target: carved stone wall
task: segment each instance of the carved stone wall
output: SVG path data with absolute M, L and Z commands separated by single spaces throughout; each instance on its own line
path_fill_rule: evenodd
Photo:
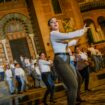
M 97 37 L 95 36 L 99 37 L 100 39 L 100 36 L 102 40 L 99 40 L 99 42 L 101 42 L 105 41 L 105 35 L 104 31 L 101 27 L 98 21 L 98 18 L 101 17 L 105 18 L 105 9 L 97 9 L 99 10 L 94 10 L 86 12 L 84 12 L 82 13 L 83 19 L 84 21 L 89 19 L 93 21 L 95 27 L 94 37 Z M 98 36 L 95 34 L 96 33 L 98 33 Z M 97 40 L 97 42 L 98 42 L 98 41 Z
M 36 14 L 38 21 L 41 33 L 45 48 L 45 50 L 48 56 L 53 56 L 53 53 L 49 38 L 49 32 L 50 32 L 49 28 L 47 24 L 47 22 L 49 19 L 49 18 L 53 17 L 53 16 L 57 18 L 60 24 L 60 28 L 61 30 L 59 31 L 64 31 L 63 25 L 62 20 L 63 22 L 63 19 L 67 18 L 71 18 L 71 16 L 74 20 L 74 23 L 75 29 L 78 29 L 82 27 L 83 26 L 83 22 L 79 7 L 78 3 L 74 0 L 58 0 L 62 11 L 61 12 L 61 13 L 56 14 L 56 12 L 55 12 L 52 4 L 52 0 L 33 0 L 34 8 L 36 12 Z
M 15 2 L 13 2 L 1 3 L 0 4 L 0 58 L 1 58 L 3 62 L 7 61 L 3 46 L 2 41 L 3 40 L 5 39 L 6 40 L 5 45 L 6 50 L 8 55 L 9 61 L 13 60 L 13 56 L 12 54 L 9 40 L 14 40 L 20 38 L 26 37 L 28 43 L 29 49 L 31 56 L 35 57 L 35 53 L 33 47 L 32 42 L 30 38 L 29 36 L 28 38 L 28 35 L 33 33 L 32 25 L 31 25 L 29 13 L 27 7 L 25 0 L 19 0 Z M 21 23 L 18 24 L 21 24 L 21 27 L 23 24 L 24 30 L 16 30 L 13 32 L 11 32 L 7 31 L 7 28 L 11 25 L 9 24 L 13 23 L 17 21 Z M 13 25 L 16 26 L 16 24 Z

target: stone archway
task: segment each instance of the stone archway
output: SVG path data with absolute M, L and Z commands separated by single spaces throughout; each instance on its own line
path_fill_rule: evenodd
M 6 33 L 6 29 L 5 28 L 9 21 L 14 20 L 16 20 L 21 21 L 21 22 L 25 28 L 26 33 L 30 34 L 33 33 L 33 32 L 30 20 L 25 16 L 23 14 L 17 13 L 13 13 L 11 14 L 5 15 L 5 16 L 1 18 L 0 23 L 1 27 L 0 25 L 1 29 L 0 27 L 0 33 L 2 37 L 5 37 Z
M 5 46 L 4 44 L 6 51 L 5 49 L 6 53 L 3 55 L 8 54 L 8 56 L 6 56 L 6 60 L 8 58 L 10 60 L 12 60 L 13 56 L 13 52 L 10 44 L 10 41 L 14 41 L 13 40 L 25 38 L 28 44 L 27 48 L 28 47 L 30 52 L 30 56 L 35 56 L 35 54 L 32 41 L 29 35 L 32 34 L 33 34 L 33 32 L 30 20 L 25 16 L 22 14 L 16 13 L 12 13 L 14 14 L 9 14 L 4 16 L 0 21 L 1 28 L 0 29 L 1 39 L 6 39 L 5 44 L 4 42 Z
M 92 19 L 87 19 L 84 21 L 87 25 L 88 26 L 91 28 L 89 29 L 87 35 L 89 40 L 87 41 L 90 43 L 95 43 L 99 41 L 100 39 L 94 22 Z
M 105 41 L 105 17 L 103 16 L 99 16 L 97 19 L 97 21 L 100 27 L 100 33 L 101 39 Z
M 89 29 L 87 33 L 87 34 L 89 41 L 87 42 L 92 43 L 94 42 L 94 40 L 91 29 Z M 83 22 L 86 23 L 89 28 L 90 26 L 90 25 L 94 23 L 92 19 L 87 19 Z

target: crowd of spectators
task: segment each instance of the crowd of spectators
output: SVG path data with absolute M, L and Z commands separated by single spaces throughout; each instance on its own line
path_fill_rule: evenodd
M 41 73 L 38 62 L 39 58 L 36 59 L 20 56 L 20 62 L 14 61 L 13 63 L 11 60 L 11 62 L 4 65 L 1 61 L 0 64 L 0 81 L 6 81 L 7 83 L 11 94 L 18 93 L 22 93 L 28 89 L 33 88 L 43 87 L 44 85 L 42 80 Z M 85 83 L 85 90 L 88 90 L 89 80 L 89 73 L 92 72 L 97 72 L 105 67 L 105 56 L 102 52 L 98 50 L 96 46 L 92 45 L 90 45 L 90 46 L 86 48 L 82 48 L 77 46 L 74 51 L 73 50 L 71 54 L 70 52 L 70 65 L 74 68 L 75 68 L 74 72 L 76 72 L 78 70 L 81 75 L 82 79 Z M 55 69 L 53 64 L 51 67 L 51 68 L 54 79 L 55 80 L 62 81 L 56 73 L 54 69 Z M 28 78 L 30 77 L 33 81 L 33 83 L 32 87 L 29 85 L 30 83 Z M 49 58 L 46 60 L 50 60 Z

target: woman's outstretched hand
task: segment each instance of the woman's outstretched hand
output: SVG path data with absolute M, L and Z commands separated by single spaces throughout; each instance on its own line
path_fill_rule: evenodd
M 90 27 L 86 27 L 86 23 L 83 28 L 85 33 L 89 30 L 87 29 L 90 29 Z

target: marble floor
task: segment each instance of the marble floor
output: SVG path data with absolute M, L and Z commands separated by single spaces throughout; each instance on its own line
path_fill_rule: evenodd
M 105 105 L 105 84 L 100 86 L 99 86 L 94 89 L 90 92 L 85 92 L 81 94 L 81 95 L 84 100 L 85 100 L 87 101 L 80 103 L 75 104 L 78 105 Z M 60 99 L 58 99 L 56 104 L 54 105 L 67 105 L 66 98 L 67 97 L 63 97 Z M 50 105 L 50 104 L 49 103 L 49 105 Z

